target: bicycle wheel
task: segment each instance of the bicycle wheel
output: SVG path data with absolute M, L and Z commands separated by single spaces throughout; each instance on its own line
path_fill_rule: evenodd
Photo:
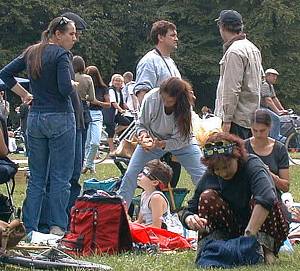
M 54 257 L 53 256 L 49 257 L 44 255 L 38 254 L 39 255 L 23 256 L 15 256 L 5 255 L 0 257 L 0 262 L 7 264 L 16 265 L 22 267 L 50 270 L 54 269 L 55 270 L 98 270 L 105 271 L 112 270 L 112 268 L 106 265 L 98 264 L 87 261 L 79 260 L 71 258 L 73 257 L 62 255 L 64 256 Z
M 300 131 L 296 130 L 296 131 L 290 134 L 286 140 L 285 145 L 286 148 L 288 152 L 290 161 L 294 164 L 299 165 L 300 165 Z
M 100 147 L 99 145 L 98 149 L 95 160 L 94 159 L 95 164 L 98 164 L 102 162 L 108 157 L 110 150 L 108 146 L 104 144 L 100 144 Z

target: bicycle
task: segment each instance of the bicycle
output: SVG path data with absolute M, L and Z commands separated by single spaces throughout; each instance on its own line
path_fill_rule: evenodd
M 7 264 L 16 265 L 20 267 L 25 267 L 33 269 L 36 268 L 50 270 L 48 269 L 61 270 L 100 270 L 105 271 L 112 270 L 112 268 L 106 265 L 93 263 L 88 261 L 81 260 L 73 258 L 59 249 L 54 247 L 27 244 L 23 245 L 18 244 L 25 234 L 25 229 L 22 223 L 18 218 L 8 223 L 2 222 L 0 227 L 1 229 L 0 264 Z M 41 253 L 38 251 L 43 250 Z
M 100 144 L 96 155 L 95 164 L 98 164 L 102 162 L 107 158 L 108 158 L 110 150 L 108 144 L 107 140 L 108 136 L 107 132 L 105 130 L 105 126 L 103 125 L 101 136 Z M 137 116 L 137 111 L 129 111 L 134 115 L 134 119 L 127 128 L 123 131 L 122 131 L 120 135 L 116 136 L 114 140 L 114 144 L 115 144 L 117 148 L 122 140 L 130 138 L 130 137 L 133 133 L 135 128 Z
M 103 126 L 102 130 L 100 143 L 98 149 L 95 160 L 94 159 L 95 164 L 98 164 L 102 162 L 107 158 L 108 158 L 110 150 L 107 141 L 108 135 L 106 131 L 105 132 L 105 127 Z
M 287 120 L 281 121 L 282 126 L 288 126 L 286 130 L 281 134 L 286 137 L 286 139 L 284 143 L 285 147 L 287 150 L 289 155 L 289 159 L 292 163 L 296 165 L 300 165 L 300 117 L 291 110 L 289 110 L 289 112 L 286 116 L 282 116 L 282 118 L 286 118 L 287 116 Z
M 6 252 L 0 255 L 0 263 L 5 264 L 15 265 L 20 267 L 24 267 L 32 269 L 57 270 L 95 270 L 108 271 L 113 269 L 109 266 L 95 263 L 83 260 L 75 259 L 67 254 L 56 248 L 48 248 L 41 246 L 22 248 L 22 246 L 18 246 L 12 251 Z M 38 252 L 38 250 L 43 250 L 43 252 Z

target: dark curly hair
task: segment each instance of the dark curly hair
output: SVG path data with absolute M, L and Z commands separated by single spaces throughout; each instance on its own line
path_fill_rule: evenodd
M 227 141 L 225 142 L 236 144 L 233 148 L 233 152 L 230 154 L 226 155 L 222 154 L 218 154 L 211 157 L 202 157 L 202 162 L 207 166 L 210 171 L 213 171 L 215 164 L 221 160 L 225 161 L 226 162 L 233 158 L 238 160 L 238 163 L 241 164 L 248 158 L 248 154 L 245 147 L 244 140 L 235 135 L 222 132 L 218 133 L 216 133 L 212 135 L 207 139 L 206 143 L 212 143 L 222 141 Z

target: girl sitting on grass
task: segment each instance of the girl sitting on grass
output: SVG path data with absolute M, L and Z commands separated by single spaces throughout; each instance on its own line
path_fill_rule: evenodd
M 166 217 L 170 211 L 169 203 L 167 199 L 164 194 L 160 191 L 160 187 L 166 187 L 171 180 L 173 173 L 171 168 L 166 164 L 157 159 L 150 161 L 145 165 L 142 172 L 138 176 L 138 184 L 144 191 L 141 196 L 140 212 L 136 223 L 140 223 L 149 226 L 160 228 L 162 228 L 163 224 L 164 217 Z

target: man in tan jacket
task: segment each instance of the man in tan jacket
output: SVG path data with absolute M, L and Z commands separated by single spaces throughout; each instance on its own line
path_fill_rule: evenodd
M 224 43 L 223 47 L 224 51 L 224 55 L 220 61 L 220 76 L 216 94 L 215 109 L 215 114 L 223 119 L 223 131 L 232 133 L 237 135 L 244 139 L 251 136 L 250 125 L 250 120 L 251 116 L 260 105 L 260 91 L 262 75 L 261 54 L 259 50 L 253 43 L 248 40 L 243 32 L 243 24 L 242 17 L 237 11 L 231 10 L 222 10 L 220 16 L 216 20 L 219 27 L 219 31 Z

